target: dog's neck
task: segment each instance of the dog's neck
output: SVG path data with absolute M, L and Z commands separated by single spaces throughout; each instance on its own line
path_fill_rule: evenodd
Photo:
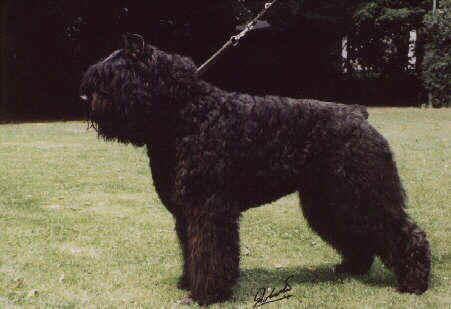
M 149 85 L 153 89 L 149 89 L 150 93 L 158 98 L 161 104 L 177 105 L 178 108 L 186 103 L 186 99 L 190 97 L 195 93 L 199 91 L 199 80 L 196 74 L 197 67 L 191 59 L 180 55 L 173 55 L 167 54 L 157 49 L 156 48 L 151 58 L 150 71 L 151 69 L 153 79 Z

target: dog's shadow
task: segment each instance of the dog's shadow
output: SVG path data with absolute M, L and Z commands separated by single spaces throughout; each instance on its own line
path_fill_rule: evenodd
M 322 264 L 324 265 L 309 267 L 305 266 L 289 267 L 285 267 L 273 269 L 269 268 L 260 268 L 242 269 L 240 279 L 240 286 L 238 294 L 236 298 L 242 301 L 253 299 L 258 290 L 263 288 L 267 288 L 279 290 L 283 288 L 286 282 L 293 288 L 300 286 L 306 288 L 323 283 L 328 283 L 344 284 L 351 279 L 355 279 L 360 281 L 366 285 L 378 287 L 391 287 L 396 290 L 396 278 L 389 270 L 380 269 L 384 267 L 380 265 L 374 265 L 368 274 L 360 276 L 351 276 L 334 273 L 334 264 Z

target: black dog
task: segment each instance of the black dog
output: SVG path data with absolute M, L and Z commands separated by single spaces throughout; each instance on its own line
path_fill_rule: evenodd
M 80 92 L 88 102 L 92 124 L 102 138 L 142 146 L 146 144 L 156 190 L 165 206 L 173 215 L 184 260 L 183 274 L 178 287 L 190 290 L 193 299 L 202 305 L 229 300 L 239 275 L 239 219 L 241 212 L 275 200 L 289 193 L 299 191 L 302 210 L 311 228 L 342 255 L 344 261 L 335 268 L 339 273 L 364 274 L 369 270 L 376 255 L 396 273 L 399 291 L 420 294 L 427 290 L 430 267 L 429 245 L 424 232 L 409 219 L 404 209 L 405 195 L 388 142 L 366 121 L 367 115 L 365 108 L 310 100 L 298 100 L 274 96 L 260 97 L 227 92 L 201 80 L 195 73 L 196 67 L 192 60 L 182 56 L 169 54 L 143 42 L 142 46 L 132 45 L 116 51 L 104 60 L 90 67 L 84 75 Z

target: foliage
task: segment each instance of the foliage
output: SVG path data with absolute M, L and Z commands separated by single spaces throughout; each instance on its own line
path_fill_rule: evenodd
M 348 35 L 351 50 L 349 53 L 355 62 L 359 63 L 363 69 L 370 70 L 382 73 L 386 76 L 393 74 L 402 74 L 407 72 L 411 67 L 409 56 L 410 35 L 410 31 L 420 28 L 429 1 L 424 0 L 410 1 L 391 1 L 378 0 L 374 1 L 365 1 L 358 5 L 352 16 L 352 31 Z
M 426 15 L 425 20 L 427 39 L 426 49 L 422 75 L 427 89 L 433 95 L 433 105 L 437 107 L 451 105 L 451 0 L 444 0 L 440 2 L 440 6 L 437 12 L 437 17 L 430 13 Z
M 235 27 L 247 21 L 261 10 L 265 0 L 196 0 L 175 2 L 164 0 L 147 1 L 115 0 L 107 1 L 8 0 L 1 3 L 2 31 L 0 37 L 2 103 L 0 109 L 15 113 L 78 114 L 82 113 L 77 97 L 79 80 L 86 67 L 119 46 L 121 34 L 128 32 L 139 33 L 156 45 L 167 51 L 189 55 L 199 64 L 214 52 L 236 31 Z M 402 82 L 417 74 L 410 64 L 408 54 L 410 30 L 421 28 L 423 16 L 431 5 L 430 0 L 347 0 L 280 0 L 266 17 L 272 28 L 252 32 L 229 57 L 224 57 L 226 65 L 215 65 L 209 78 L 219 85 L 229 85 L 232 90 L 319 98 L 334 100 L 345 98 L 341 93 L 344 89 L 340 83 L 344 78 L 350 80 L 350 76 L 343 76 L 343 64 L 351 76 L 353 67 L 373 72 L 385 80 L 398 80 L 402 88 L 422 90 Z M 343 63 L 341 46 L 343 37 L 348 37 L 348 61 Z M 421 64 L 424 44 L 417 44 L 416 56 L 417 64 Z M 240 80 L 235 78 L 238 70 L 245 73 Z M 358 99 L 351 93 L 348 97 Z
M 411 104 L 418 99 L 423 90 L 420 83 L 417 70 L 422 60 L 423 49 L 421 44 L 416 44 L 414 53 L 408 53 L 412 47 L 411 31 L 422 27 L 422 18 L 430 7 L 430 0 L 375 0 L 371 1 L 357 0 L 342 1 L 334 0 L 287 0 L 280 1 L 268 16 L 268 20 L 281 33 L 276 37 L 284 39 L 280 41 L 273 40 L 272 45 L 280 50 L 282 46 L 289 46 L 288 51 L 292 51 L 289 57 L 283 58 L 278 65 L 286 68 L 286 74 L 294 75 L 301 67 L 303 75 L 297 77 L 301 96 L 318 97 L 325 99 L 368 102 L 368 98 L 392 103 L 403 98 Z M 360 91 L 361 79 L 354 79 L 356 72 L 364 71 L 370 73 L 365 76 L 377 76 L 377 79 L 371 78 L 372 82 L 364 84 L 372 88 L 367 91 Z M 262 7 L 262 2 L 257 0 L 248 0 L 240 2 L 255 14 Z M 342 57 L 342 45 L 344 41 L 347 55 L 346 61 Z M 372 93 L 376 95 L 368 97 L 363 93 Z
M 364 69 L 386 74 L 401 74 L 411 67 L 409 60 L 410 31 L 421 27 L 424 15 L 430 7 L 430 0 L 375 0 L 371 1 L 357 0 L 342 1 L 336 0 L 288 0 L 277 3 L 277 9 L 271 11 L 268 18 L 272 25 L 285 31 L 294 30 L 294 35 L 301 34 L 305 37 L 304 46 L 309 46 L 312 41 L 323 41 L 322 46 L 329 45 L 330 52 L 335 49 L 335 59 L 329 59 L 330 68 L 341 66 L 341 54 L 338 47 L 344 37 L 348 37 L 348 60 L 359 64 Z M 261 8 L 263 2 L 256 0 L 248 0 L 246 1 L 237 1 L 250 10 L 256 12 Z M 331 64 L 330 60 L 334 60 L 335 64 Z M 309 32 L 314 34 L 305 36 Z

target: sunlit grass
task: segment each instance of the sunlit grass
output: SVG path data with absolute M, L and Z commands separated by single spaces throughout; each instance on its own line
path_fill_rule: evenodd
M 0 307 L 97 308 L 165 308 L 182 306 L 176 303 L 188 294 L 175 288 L 181 271 L 181 261 L 172 218 L 159 201 L 153 187 L 147 157 L 144 150 L 100 140 L 80 122 L 0 125 Z M 263 306 L 269 308 L 349 307 L 354 308 L 447 308 L 451 307 L 450 203 L 451 110 L 370 108 L 370 121 L 390 142 L 395 153 L 400 173 L 409 196 L 409 213 L 426 231 L 432 247 L 433 265 L 430 290 L 422 296 L 402 295 L 395 292 L 396 280 L 392 273 L 377 260 L 368 275 L 357 278 L 337 278 L 330 270 L 340 259 L 334 251 L 309 230 L 302 216 L 297 195 L 287 196 L 272 204 L 246 212 L 241 219 L 241 279 L 234 292 L 234 300 L 212 308 L 252 308 L 255 292 L 261 287 L 282 288 L 286 277 L 295 276 L 290 281 L 294 297 Z

